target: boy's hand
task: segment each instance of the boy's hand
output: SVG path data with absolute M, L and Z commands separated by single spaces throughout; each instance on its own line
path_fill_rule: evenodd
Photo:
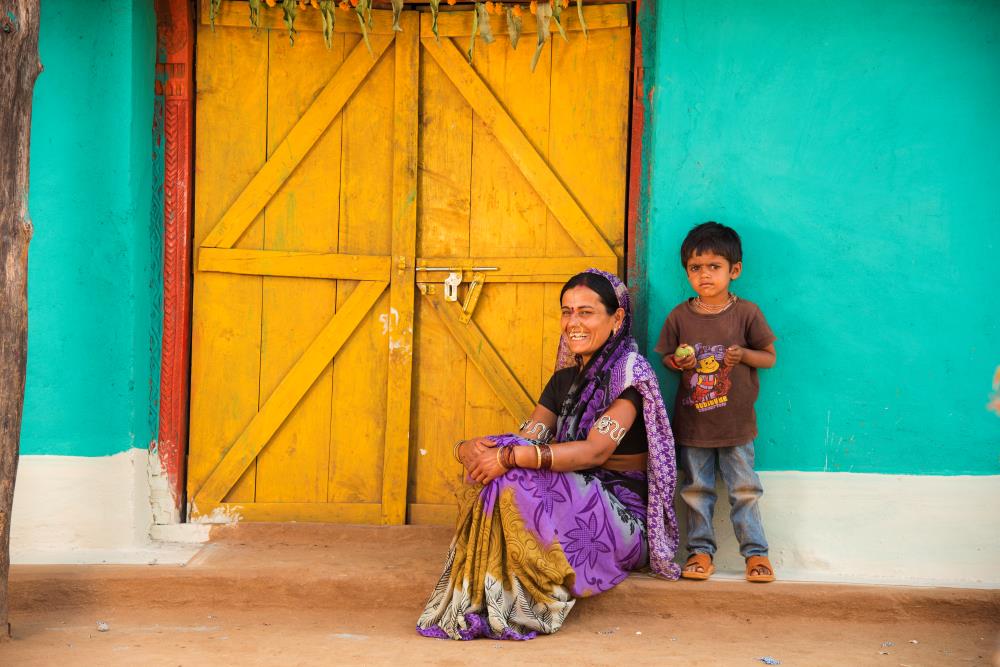
M 674 365 L 681 370 L 692 370 L 696 365 L 695 355 L 690 355 L 679 358 L 675 355 L 671 355 Z
M 728 347 L 725 353 L 724 360 L 725 365 L 730 366 L 735 366 L 742 362 L 746 349 L 739 346 L 735 345 Z

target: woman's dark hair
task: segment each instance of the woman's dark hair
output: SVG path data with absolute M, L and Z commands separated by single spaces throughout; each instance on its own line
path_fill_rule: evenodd
M 726 258 L 733 265 L 742 260 L 741 240 L 737 232 L 731 228 L 713 221 L 709 221 L 698 225 L 691 229 L 683 241 L 680 252 L 682 266 L 686 267 L 688 261 L 694 254 L 713 253 Z
M 604 277 L 596 273 L 584 272 L 575 275 L 566 282 L 560 293 L 560 304 L 565 293 L 569 290 L 579 286 L 583 286 L 588 288 L 595 292 L 609 315 L 614 314 L 620 307 L 617 296 L 611 283 Z

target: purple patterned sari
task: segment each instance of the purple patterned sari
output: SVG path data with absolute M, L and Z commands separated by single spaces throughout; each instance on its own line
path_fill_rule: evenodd
M 442 574 L 416 627 L 423 636 L 468 640 L 478 637 L 528 639 L 558 631 L 577 598 L 595 595 L 616 586 L 632 570 L 649 564 L 654 573 L 672 580 L 680 575 L 673 560 L 679 539 L 672 501 L 676 477 L 673 437 L 655 375 L 630 335 L 631 317 L 628 290 L 616 276 L 591 269 L 610 281 L 626 314 L 622 328 L 600 349 L 574 386 L 556 424 L 556 442 L 583 440 L 596 420 L 627 387 L 634 387 L 643 398 L 643 412 L 649 449 L 647 471 L 617 472 L 600 468 L 574 472 L 513 469 L 484 486 L 470 484 L 463 489 L 457 529 Z M 499 447 L 530 446 L 530 442 L 514 434 L 490 437 Z M 575 362 L 564 339 L 561 343 L 557 370 Z

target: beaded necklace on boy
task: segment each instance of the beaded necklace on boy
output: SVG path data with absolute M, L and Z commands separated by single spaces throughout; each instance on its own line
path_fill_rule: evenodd
M 694 299 L 694 305 L 698 308 L 708 313 L 717 314 L 726 310 L 731 306 L 736 303 L 737 299 L 735 294 L 730 293 L 726 303 L 718 305 L 707 304 L 702 301 L 700 296 L 696 296 Z

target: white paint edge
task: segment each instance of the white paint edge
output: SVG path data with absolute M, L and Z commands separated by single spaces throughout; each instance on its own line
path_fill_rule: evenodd
M 154 563 L 185 564 L 198 550 L 189 544 L 154 543 L 149 536 L 154 521 L 150 495 L 149 455 L 146 450 L 131 449 L 111 456 L 93 457 L 30 455 L 20 456 L 12 516 L 11 562 L 15 564 Z
M 777 576 L 781 580 L 986 588 L 1000 588 L 1000 523 L 996 518 L 996 508 L 1000 506 L 1000 476 L 916 476 L 840 473 L 760 472 L 764 492 L 760 508 Z M 727 494 L 720 481 L 714 523 L 718 549 L 715 562 L 718 571 L 742 578 L 744 566 L 729 518 Z M 680 560 L 685 556 L 686 511 L 679 497 L 676 504 L 682 534 Z
M 915 476 L 841 473 L 761 472 L 764 489 L 761 510 L 775 568 L 780 580 L 903 585 L 1000 588 L 1000 523 L 995 516 L 1000 504 L 1000 476 Z M 185 563 L 208 538 L 211 523 L 230 523 L 239 519 L 238 508 L 221 508 L 201 523 L 155 525 L 152 504 L 150 460 L 146 450 L 134 449 L 108 457 L 21 456 L 12 517 L 11 558 L 14 563 Z M 729 520 L 729 503 L 721 486 L 714 520 L 719 548 L 715 561 L 720 577 L 742 577 L 743 565 Z M 678 498 L 678 516 L 682 527 L 681 560 L 684 554 L 684 510 Z
M 211 525 L 191 523 L 177 524 L 153 525 L 151 529 L 151 537 L 154 542 L 162 542 L 176 544 L 202 544 L 209 540 L 211 529 Z

